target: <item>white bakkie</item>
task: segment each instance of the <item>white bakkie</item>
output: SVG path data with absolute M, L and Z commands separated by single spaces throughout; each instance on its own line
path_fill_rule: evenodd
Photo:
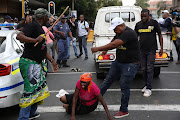
M 24 44 L 20 43 L 16 38 L 18 31 L 12 30 L 0 30 L 0 108 L 11 107 L 9 106 L 17 105 L 19 102 L 20 98 L 22 94 L 24 84 L 23 79 L 20 72 L 19 65 L 19 60 L 21 55 L 22 55 Z M 0 26 L 2 26 L 1 24 Z
M 96 18 L 94 30 L 94 36 L 93 47 L 97 47 L 105 45 L 109 43 L 115 35 L 114 31 L 112 30 L 108 30 L 111 24 L 111 20 L 116 17 L 120 17 L 124 20 L 126 25 L 131 28 L 134 29 L 137 22 L 139 22 L 141 19 L 141 7 L 135 6 L 131 5 L 133 6 L 118 6 L 104 7 L 98 10 L 98 12 Z M 158 52 L 160 51 L 158 50 L 157 49 L 156 57 L 154 73 L 155 76 L 158 76 L 160 73 L 160 68 L 163 67 L 167 67 L 170 59 L 170 53 L 172 50 L 172 41 L 170 41 L 170 35 L 165 33 L 162 33 L 163 37 L 163 42 L 164 40 L 163 46 L 164 46 L 163 50 L 164 52 L 162 56 L 159 56 Z M 102 56 L 100 51 L 93 55 L 95 56 L 94 57 L 96 65 L 96 70 L 97 76 L 98 78 L 102 77 L 101 75 L 107 72 L 108 72 L 109 69 L 111 64 L 116 58 L 116 50 L 114 49 L 115 50 L 110 50 L 106 55 Z M 158 46 L 159 50 L 160 49 L 159 40 L 157 40 Z

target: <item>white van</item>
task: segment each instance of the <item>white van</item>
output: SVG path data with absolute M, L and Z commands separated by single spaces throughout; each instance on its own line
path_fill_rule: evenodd
M 141 19 L 141 7 L 135 6 L 113 6 L 109 7 L 104 7 L 100 9 L 99 10 L 97 14 L 95 23 L 94 32 L 94 36 L 93 47 L 97 47 L 105 45 L 109 43 L 115 35 L 114 31 L 109 31 L 108 28 L 109 28 L 111 24 L 111 20 L 116 17 L 120 17 L 124 20 L 126 25 L 131 28 L 134 29 L 137 22 L 139 22 Z M 94 57 L 96 65 L 97 70 L 96 68 L 97 77 L 99 78 L 103 75 L 101 74 L 107 73 L 110 67 L 112 62 L 116 59 L 116 51 L 115 49 L 108 51 L 108 53 L 106 55 L 102 56 L 100 51 L 93 55 L 95 56 Z M 158 76 L 160 73 L 160 68 L 163 67 L 167 67 L 170 59 L 169 56 L 170 56 L 170 52 L 172 49 L 172 41 L 170 41 L 170 35 L 165 33 L 161 33 L 163 34 L 164 46 L 164 52 L 162 56 L 160 57 L 158 54 L 159 50 L 157 50 L 156 57 L 155 65 L 154 76 Z M 159 40 L 158 42 L 158 47 L 160 50 Z

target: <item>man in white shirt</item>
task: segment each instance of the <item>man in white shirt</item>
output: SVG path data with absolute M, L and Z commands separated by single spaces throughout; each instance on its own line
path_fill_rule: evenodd
M 88 22 L 84 20 L 84 15 L 80 15 L 80 21 L 78 23 L 78 34 L 79 46 L 80 52 L 79 56 L 80 58 L 83 53 L 82 49 L 82 45 L 83 46 L 85 53 L 85 60 L 89 59 L 88 58 L 88 53 L 86 45 L 87 45 L 87 40 L 90 30 L 89 31 L 89 26 Z
M 11 22 L 11 17 L 7 15 L 5 16 L 5 20 L 4 24 L 12 23 Z M 12 30 L 8 27 L 2 27 L 1 30 Z

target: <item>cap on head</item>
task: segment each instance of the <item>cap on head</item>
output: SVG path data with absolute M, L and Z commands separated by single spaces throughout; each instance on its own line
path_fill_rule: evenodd
M 75 15 L 72 15 L 71 18 L 75 18 Z
M 113 30 L 117 27 L 116 26 L 120 25 L 124 23 L 123 19 L 119 17 L 115 17 L 111 22 L 111 26 L 110 26 L 109 30 Z
M 5 19 L 13 19 L 8 15 L 7 16 L 6 14 Z
M 35 14 L 36 18 L 40 19 L 38 18 L 42 18 L 46 16 L 51 17 L 51 15 L 46 9 L 42 8 L 39 8 L 35 11 L 34 16 Z
M 67 18 L 64 14 L 61 19 L 67 19 Z
M 168 13 L 169 15 L 169 11 L 167 10 L 165 10 L 161 13 Z
M 18 18 L 16 17 L 13 19 L 18 21 Z

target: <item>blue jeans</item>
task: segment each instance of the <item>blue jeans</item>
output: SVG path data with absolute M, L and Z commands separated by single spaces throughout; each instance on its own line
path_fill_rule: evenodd
M 58 56 L 58 60 L 67 60 L 67 55 L 68 51 L 67 42 L 66 40 L 61 40 L 61 39 L 57 42 L 58 48 L 58 52 L 59 50 Z
M 146 83 L 147 89 L 150 89 L 151 91 L 152 87 L 152 82 L 154 73 L 154 69 L 155 55 L 155 49 L 154 51 L 146 52 L 141 52 L 141 68 L 143 72 L 143 77 Z
M 129 111 L 128 110 L 128 104 L 130 96 L 130 85 L 135 76 L 137 71 L 138 71 L 139 66 L 138 64 L 130 63 L 119 63 L 116 59 L 112 64 L 108 74 L 107 75 L 105 79 L 100 88 L 102 96 L 103 95 L 104 95 L 107 90 L 112 84 L 115 80 L 119 80 L 120 77 L 120 79 L 119 83 L 120 81 L 121 95 L 121 102 L 120 111 L 125 112 Z
M 86 47 L 87 43 L 86 35 L 84 36 L 80 36 L 78 37 L 79 43 L 80 54 L 84 52 L 82 50 L 82 46 L 83 46 L 85 53 L 85 57 L 88 57 L 87 45 Z
M 30 117 L 34 115 L 35 115 L 38 105 L 37 107 L 37 103 L 36 103 L 30 106 L 25 108 L 21 108 L 19 114 L 19 118 L 16 120 L 29 120 L 29 116 Z
M 73 40 L 69 37 L 67 37 L 67 41 L 68 49 L 68 53 L 67 57 L 70 57 L 70 42 Z M 72 42 L 72 43 L 75 55 L 76 56 L 78 56 L 76 45 L 76 41 Z

